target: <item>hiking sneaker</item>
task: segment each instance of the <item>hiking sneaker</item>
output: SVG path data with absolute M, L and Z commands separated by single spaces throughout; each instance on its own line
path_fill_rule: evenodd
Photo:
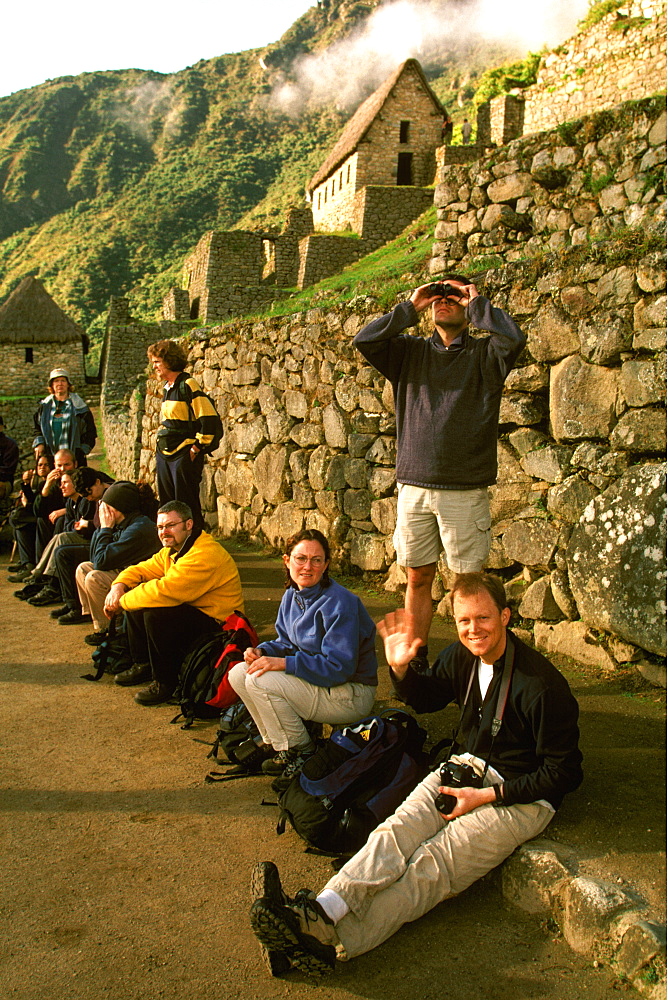
M 108 638 L 108 634 L 107 630 L 102 630 L 102 631 L 90 633 L 84 637 L 84 642 L 90 646 L 97 647 Z
M 310 975 L 320 975 L 328 973 L 334 969 L 336 960 L 336 946 L 340 944 L 333 921 L 327 915 L 312 893 L 302 890 L 292 904 L 280 904 L 269 898 L 258 899 L 252 904 L 250 914 L 251 926 L 256 936 L 264 946 L 273 951 L 278 951 L 288 958 L 293 966 Z
M 52 604 L 59 604 L 62 600 L 61 592 L 49 587 L 45 587 L 32 597 L 28 597 L 27 601 L 30 605 L 38 607 L 48 606 Z
M 27 565 L 10 574 L 7 578 L 9 582 L 16 583 L 31 581 L 34 566 L 27 564 Z
M 155 705 L 167 702 L 171 699 L 173 692 L 173 688 L 167 686 L 155 680 L 153 680 L 148 687 L 140 690 L 134 696 L 134 700 L 141 705 Z
M 260 899 L 266 899 L 278 905 L 284 905 L 290 902 L 289 898 L 283 891 L 278 870 L 275 864 L 271 862 L 261 862 L 254 865 L 251 876 L 250 894 L 252 903 Z M 271 975 L 275 977 L 288 973 L 292 967 L 289 957 L 282 952 L 267 948 L 264 944 L 260 943 L 261 956 Z
M 44 588 L 45 584 L 41 582 L 32 582 L 27 584 L 22 588 L 14 592 L 14 596 L 21 600 L 25 600 L 37 594 Z
M 274 757 L 262 762 L 262 773 L 274 776 L 292 777 L 315 752 L 315 746 L 310 740 L 308 744 L 280 751 Z
M 68 609 L 68 613 L 59 616 L 58 621 L 60 625 L 73 625 L 90 624 L 92 621 L 90 614 L 85 614 L 78 609 Z

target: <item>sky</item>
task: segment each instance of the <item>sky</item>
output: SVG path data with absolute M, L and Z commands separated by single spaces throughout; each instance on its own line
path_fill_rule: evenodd
M 260 47 L 277 40 L 298 17 L 315 4 L 315 0 L 157 0 L 113 0 L 104 4 L 86 0 L 32 0 L 27 6 L 17 3 L 7 4 L 2 15 L 2 36 L 15 41 L 4 45 L 0 65 L 0 97 L 61 76 L 75 76 L 83 72 L 136 68 L 168 73 L 175 72 L 199 61 L 227 53 Z

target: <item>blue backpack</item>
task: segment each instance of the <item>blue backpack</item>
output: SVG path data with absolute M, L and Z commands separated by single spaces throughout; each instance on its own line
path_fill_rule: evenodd
M 394 710 L 364 719 L 355 725 L 336 730 L 292 778 L 279 796 L 280 816 L 276 832 L 283 834 L 287 820 L 310 847 L 334 856 L 352 855 L 363 846 L 372 830 L 398 807 L 427 772 L 428 760 L 423 750 L 426 733 L 408 713 Z

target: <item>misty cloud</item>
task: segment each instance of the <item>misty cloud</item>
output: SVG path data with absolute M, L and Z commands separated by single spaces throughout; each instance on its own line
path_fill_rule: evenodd
M 178 114 L 173 105 L 173 82 L 170 78 L 161 81 L 148 80 L 127 90 L 124 95 L 124 100 L 115 102 L 110 109 L 111 117 L 124 125 L 136 135 L 147 140 L 151 138 L 153 125 L 156 119 L 161 119 L 163 129 L 168 130 L 172 119 Z
M 528 52 L 557 45 L 571 35 L 577 22 L 588 10 L 588 0 L 560 0 L 559 4 L 530 0 L 471 0 L 467 4 L 457 0 L 395 0 L 377 8 L 367 20 L 345 40 L 334 44 L 324 51 L 296 60 L 291 69 L 290 79 L 284 79 L 274 87 L 271 102 L 287 113 L 298 114 L 304 107 L 332 103 L 345 110 L 352 109 L 374 90 L 405 59 L 413 57 L 425 63 L 465 44 L 496 41 L 521 56 Z

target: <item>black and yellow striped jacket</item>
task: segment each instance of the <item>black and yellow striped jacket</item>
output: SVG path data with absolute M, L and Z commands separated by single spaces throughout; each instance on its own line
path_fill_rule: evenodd
M 208 454 L 218 448 L 223 432 L 222 423 L 211 399 L 204 393 L 195 379 L 183 371 L 178 376 L 172 386 L 165 385 L 160 417 L 161 423 L 157 436 L 157 448 L 165 458 L 169 458 L 194 444 L 198 445 L 204 453 Z

